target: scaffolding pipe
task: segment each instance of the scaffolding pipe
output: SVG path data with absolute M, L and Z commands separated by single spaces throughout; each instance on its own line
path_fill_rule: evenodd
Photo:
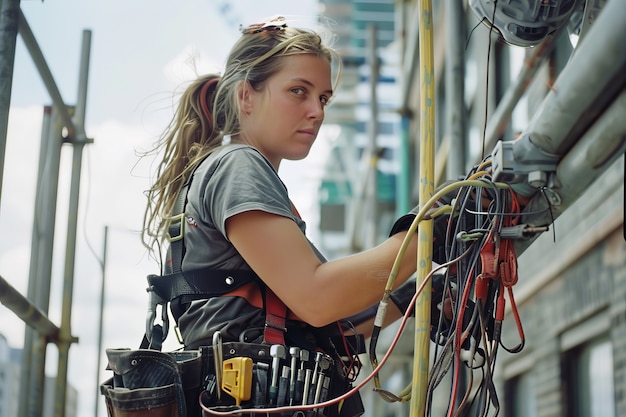
M 370 97 L 369 110 L 370 116 L 368 126 L 368 147 L 369 160 L 368 169 L 370 172 L 369 180 L 367 186 L 367 206 L 370 208 L 369 213 L 369 221 L 365 222 L 366 228 L 366 248 L 372 248 L 377 244 L 378 222 L 378 168 L 379 152 L 377 140 L 378 136 L 378 101 L 377 90 L 379 74 L 379 65 L 377 53 L 377 26 L 371 23 L 368 27 L 368 61 L 370 72 L 369 83 Z
M 20 17 L 19 32 L 29 52 L 45 86 L 46 87 L 55 107 L 57 108 L 64 125 L 68 131 L 69 136 L 73 136 L 75 131 L 75 127 L 68 110 L 63 100 L 60 92 L 54 80 L 54 78 L 47 64 L 44 56 L 22 11 L 20 9 Z
M 86 102 L 90 53 L 91 31 L 83 31 L 77 102 L 74 125 L 79 128 L 74 135 L 72 172 L 70 190 L 70 202 L 69 206 L 65 264 L 63 286 L 61 326 L 61 337 L 58 346 L 59 355 L 55 397 L 54 417 L 64 417 L 67 387 L 67 377 L 69 357 L 69 351 L 71 344 L 79 340 L 71 335 L 71 319 L 73 296 L 74 273 L 76 249 L 76 243 L 80 182 L 82 162 L 82 154 L 84 147 L 90 140 L 86 138 L 84 130 L 84 119 L 86 111 Z
M 539 195 L 532 199 L 525 211 L 532 214 L 525 215 L 523 221 L 532 224 L 549 224 L 569 208 L 578 198 L 617 158 L 622 157 L 626 149 L 626 95 L 623 91 L 594 124 L 561 160 L 557 166 L 555 187 L 545 191 L 546 195 Z M 529 241 L 517 242 L 516 249 L 519 254 L 529 246 Z
M 466 141 L 465 97 L 464 92 L 465 58 L 463 40 L 465 36 L 465 20 L 463 0 L 446 0 L 445 7 L 446 22 L 445 26 L 447 31 L 446 38 L 445 91 L 446 99 L 446 138 L 449 144 L 446 168 L 446 179 L 457 179 L 465 175 Z
M 614 99 L 623 89 L 626 82 L 624 75 L 626 68 L 626 11 L 623 0 L 612 0 L 607 3 L 586 35 L 582 38 L 567 65 L 559 75 L 553 87 L 535 113 L 525 132 L 532 134 L 534 145 L 549 154 L 564 155 L 578 138 L 582 136 L 591 123 L 603 112 L 608 103 Z
M 44 106 L 39 161 L 32 234 L 27 297 L 46 315 L 49 310 L 53 252 L 57 206 L 58 183 L 62 141 L 62 127 L 55 107 Z M 45 379 L 46 343 L 42 343 L 41 337 L 32 328 L 25 328 L 20 385 L 19 402 L 20 416 L 41 416 L 44 398 L 43 387 Z
M 7 139 L 8 123 L 12 86 L 17 33 L 18 33 L 20 0 L 0 0 L 0 104 L 0 201 L 1 201 L 5 156 Z
M 410 30 L 407 43 L 406 41 L 406 50 L 403 59 L 403 65 L 402 78 L 405 83 L 402 90 L 401 111 L 408 113 L 413 86 L 413 81 L 416 77 L 416 72 L 419 64 L 417 61 L 419 57 L 419 34 L 420 30 L 419 26 L 420 12 L 420 7 L 414 7 L 414 14 L 409 21 L 419 23 L 416 25 L 410 25 Z
M 508 87 L 505 93 L 493 113 L 490 117 L 485 132 L 485 149 L 492 149 L 495 145 L 497 141 L 501 139 L 510 120 L 513 111 L 521 98 L 525 93 L 528 86 L 547 57 L 551 54 L 554 49 L 558 36 L 554 35 L 547 38 L 534 48 L 530 49 L 530 54 L 525 60 L 520 72 L 512 85 Z
M 101 265 L 101 283 L 100 294 L 99 315 L 98 334 L 97 355 L 96 366 L 97 364 L 96 375 L 96 381 L 95 385 L 96 389 L 95 402 L 94 417 L 98 417 L 99 413 L 99 408 L 100 400 L 99 402 L 100 388 L 100 363 L 102 355 L 103 345 L 104 310 L 105 302 L 105 296 L 106 268 L 108 248 L 108 233 L 109 227 L 105 225 L 104 232 L 103 251 Z
M 407 213 L 411 208 L 410 204 L 411 176 L 412 171 L 411 164 L 410 117 L 406 114 L 401 114 L 400 153 L 399 157 L 400 161 L 400 172 L 396 192 L 397 190 L 396 207 L 396 216 L 399 217 Z
M 50 321 L 43 312 L 35 306 L 17 290 L 13 287 L 0 275 L 0 301 L 19 318 L 48 340 L 53 342 L 57 340 L 60 331 L 59 328 Z
M 408 20 L 406 17 L 409 12 L 408 2 L 404 1 L 395 2 L 400 10 L 398 17 L 402 24 L 400 31 L 401 35 L 401 51 L 407 51 L 407 45 L 412 44 L 412 53 L 407 56 L 404 52 L 401 56 L 401 67 L 403 71 L 399 81 L 403 92 L 401 108 L 399 112 L 401 117 L 400 128 L 400 143 L 399 160 L 400 164 L 398 180 L 396 190 L 396 216 L 400 217 L 409 211 L 411 207 L 411 184 L 412 176 L 411 157 L 412 153 L 410 137 L 410 125 L 412 113 L 409 107 L 408 99 L 409 95 L 405 92 L 410 90 L 412 83 L 412 79 L 407 78 L 414 69 L 414 58 L 417 54 L 417 36 L 407 37 L 408 32 L 416 25 L 407 25 Z
M 433 25 L 432 4 L 431 0 L 419 0 L 419 51 L 420 73 L 420 138 L 419 201 L 425 202 L 434 194 L 435 122 L 435 89 L 433 47 Z M 431 291 L 431 283 L 427 281 L 422 292 L 416 301 L 415 310 L 414 358 L 413 365 L 413 378 L 410 411 L 411 417 L 423 417 L 425 414 L 429 367 Z M 433 220 L 420 222 L 418 233 L 417 273 L 416 288 L 420 287 L 432 269 Z

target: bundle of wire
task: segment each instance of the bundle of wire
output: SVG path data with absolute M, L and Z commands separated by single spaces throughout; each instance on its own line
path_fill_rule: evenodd
M 434 276 L 432 283 L 431 338 L 435 346 L 426 392 L 428 416 L 432 413 L 433 393 L 448 372 L 452 371 L 452 381 L 449 396 L 448 417 L 499 415 L 500 405 L 493 379 L 497 354 L 500 346 L 512 353 L 519 352 L 524 347 L 524 333 L 514 301 L 512 289 L 517 280 L 517 261 L 511 238 L 519 236 L 520 206 L 515 195 L 507 184 L 492 182 L 490 168 L 491 162 L 487 159 L 471 171 L 464 180 L 451 183 L 439 189 L 431 199 L 422 206 L 406 236 L 413 234 L 423 219 L 435 219 L 435 237 L 441 250 L 438 269 L 446 267 L 444 273 L 434 274 L 435 270 L 428 277 Z M 376 321 L 369 351 L 373 368 L 377 368 L 376 347 L 386 306 L 395 278 L 396 268 L 408 245 L 407 237 L 388 280 L 387 287 L 379 308 L 380 319 Z M 505 347 L 500 338 L 505 306 L 505 294 L 508 296 L 520 339 L 514 348 Z M 386 401 L 410 401 L 411 386 L 396 395 L 382 388 L 379 377 L 374 377 L 376 389 Z M 445 243 L 441 245 L 442 236 Z

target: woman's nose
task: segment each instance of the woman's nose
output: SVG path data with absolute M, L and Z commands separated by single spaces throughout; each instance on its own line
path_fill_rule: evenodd
M 309 117 L 318 120 L 323 120 L 324 116 L 324 105 L 320 100 L 314 99 L 316 100 L 312 100 L 310 105 L 309 106 Z

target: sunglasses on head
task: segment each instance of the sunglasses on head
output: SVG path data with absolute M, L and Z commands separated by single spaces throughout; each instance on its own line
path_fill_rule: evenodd
M 281 16 L 277 16 L 265 22 L 261 23 L 252 24 L 247 27 L 240 26 L 240 30 L 242 34 L 255 34 L 263 32 L 267 32 L 280 31 L 287 27 L 286 19 Z

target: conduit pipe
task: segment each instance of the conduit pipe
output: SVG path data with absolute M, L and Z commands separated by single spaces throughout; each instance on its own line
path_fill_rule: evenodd
M 583 136 L 561 160 L 557 166 L 555 187 L 545 192 L 545 196 L 539 195 L 532 199 L 525 211 L 534 214 L 524 215 L 523 222 L 533 224 L 549 224 L 566 211 L 578 198 L 617 158 L 622 157 L 626 151 L 626 96 L 626 92 L 622 92 L 618 97 Z M 517 242 L 516 249 L 520 254 L 530 245 L 530 241 Z
M 607 3 L 588 32 L 581 40 L 566 66 L 559 75 L 553 87 L 535 113 L 526 132 L 532 134 L 534 145 L 547 153 L 558 155 L 564 155 L 582 135 L 593 121 L 604 111 L 606 106 L 623 90 L 626 80 L 624 76 L 626 69 L 626 10 L 623 0 L 612 0 Z
M 581 41 L 569 62 L 557 79 L 553 90 L 548 94 L 535 114 L 523 136 L 543 152 L 563 156 L 557 167 L 557 180 L 546 193 L 555 219 L 569 207 L 577 198 L 609 165 L 624 149 L 624 85 L 626 81 L 623 75 L 626 70 L 626 44 L 623 40 L 626 36 L 626 11 L 621 0 L 613 0 L 608 2 L 589 31 Z M 526 214 L 549 208 L 548 202 L 542 193 L 536 193 L 525 209 Z M 536 224 L 549 224 L 554 219 L 546 217 L 549 213 L 524 215 L 524 222 Z M 527 247 L 530 242 L 522 242 L 517 248 L 519 253 Z
M 419 51 L 420 73 L 420 151 L 419 184 L 419 201 L 427 201 L 434 193 L 435 125 L 435 88 L 434 69 L 432 4 L 431 0 L 420 0 L 418 5 L 419 9 Z M 429 366 L 431 291 L 431 283 L 427 281 L 421 294 L 417 299 L 415 307 L 415 321 L 413 378 L 410 409 L 410 417 L 420 417 L 425 416 L 426 396 L 428 381 Z M 416 287 L 420 287 L 432 269 L 432 244 L 418 244 Z M 433 242 L 433 220 L 420 222 L 418 233 L 418 242 Z
M 456 179 L 465 174 L 466 148 L 466 129 L 464 84 L 465 64 L 465 58 L 463 41 L 465 33 L 465 18 L 462 0 L 446 0 L 445 7 L 446 49 L 445 80 L 446 112 L 446 135 L 445 139 L 448 143 L 448 154 L 446 166 L 446 179 Z
M 512 112 L 522 96 L 525 94 L 528 86 L 545 60 L 551 53 L 554 49 L 555 43 L 558 36 L 554 35 L 546 39 L 540 44 L 531 50 L 529 56 L 524 60 L 524 64 L 513 84 L 507 89 L 494 112 L 490 117 L 486 128 L 485 137 L 485 149 L 492 149 L 495 145 L 497 141 L 501 139 L 510 120 Z

